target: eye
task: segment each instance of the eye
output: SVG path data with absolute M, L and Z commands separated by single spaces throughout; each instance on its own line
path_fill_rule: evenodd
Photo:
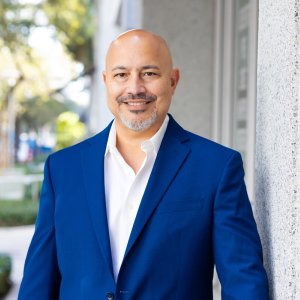
M 155 73 L 151 72 L 146 72 L 145 74 L 146 76 L 150 76 L 157 75 Z
M 115 77 L 119 77 L 122 78 L 126 76 L 126 73 L 119 73 L 115 75 Z

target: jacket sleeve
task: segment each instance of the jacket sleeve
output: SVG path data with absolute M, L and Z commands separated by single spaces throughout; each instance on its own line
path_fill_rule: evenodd
M 242 160 L 239 153 L 234 152 L 228 161 L 224 170 L 217 189 L 214 206 L 212 235 L 213 245 L 213 251 L 216 267 L 222 288 L 222 300 L 269 300 L 268 281 L 266 273 L 263 265 L 262 250 L 261 244 L 251 207 L 244 182 L 244 173 Z
M 49 165 L 51 156 L 49 156 L 45 163 L 44 178 L 40 199 L 40 204 L 37 221 L 36 220 L 35 232 L 30 245 L 25 263 L 23 279 L 21 285 L 19 293 L 18 300 L 52 300 L 59 299 L 59 292 L 61 277 L 58 266 L 55 233 L 54 215 L 55 207 L 54 194 L 50 174 Z

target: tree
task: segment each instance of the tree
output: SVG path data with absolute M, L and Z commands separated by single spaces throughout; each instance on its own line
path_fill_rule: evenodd
M 0 5 L 0 123 L 0 132 L 3 132 L 7 122 L 7 112 L 10 99 L 14 99 L 14 105 L 17 115 L 16 120 L 20 120 L 25 113 L 24 118 L 26 121 L 31 114 L 27 109 L 33 106 L 26 104 L 29 100 L 38 103 L 49 101 L 49 96 L 53 90 L 49 82 L 49 68 L 47 68 L 47 58 L 40 56 L 38 52 L 29 45 L 29 38 L 31 33 L 38 28 L 48 28 L 53 32 L 54 38 L 60 41 L 66 54 L 70 61 L 79 61 L 83 63 L 86 70 L 93 67 L 93 53 L 92 55 L 94 30 L 93 19 L 94 11 L 93 0 L 1 0 Z M 0 136 L 0 152 L 2 143 L 6 138 Z M 39 105 L 40 109 L 45 106 Z
M 49 20 L 49 24 L 55 25 L 56 31 L 56 37 L 60 40 L 62 44 L 66 45 L 68 51 L 74 54 L 74 59 L 85 64 L 85 69 L 93 68 L 93 40 L 95 27 L 94 26 L 94 7 L 93 0 L 47 0 L 42 6 L 42 8 Z
M 57 116 L 64 112 L 69 107 L 65 104 L 61 103 L 54 99 L 50 99 L 50 100 L 46 102 L 42 101 L 37 102 L 33 100 L 29 101 L 26 101 L 23 105 L 22 109 L 24 109 L 24 113 L 18 115 L 18 122 L 23 122 L 27 124 L 29 128 L 35 129 L 36 131 L 46 123 L 51 122 L 55 122 Z
M 1 56 L 10 56 L 10 61 L 9 70 L 16 70 L 14 76 L 22 82 L 35 83 L 31 80 L 31 75 L 26 70 L 33 70 L 36 74 L 41 64 L 41 59 L 35 50 L 30 47 L 28 43 L 28 39 L 31 33 L 38 27 L 47 27 L 52 29 L 55 38 L 60 41 L 67 53 L 71 54 L 73 59 L 83 63 L 86 70 L 93 67 L 93 47 L 94 25 L 94 9 L 93 0 L 45 0 L 40 2 L 36 0 L 37 5 L 30 4 L 34 1 L 22 0 L 4 0 L 0 2 L 0 38 Z M 0 88 L 3 92 L 0 95 L 0 109 L 5 103 L 6 97 L 12 85 L 14 85 L 13 80 L 9 81 L 3 80 Z M 49 89 L 37 89 L 33 88 L 33 96 L 49 94 Z M 0 62 L 0 71 L 7 68 L 7 64 L 4 69 Z M 2 62 L 6 62 L 8 57 L 3 57 Z M 39 74 L 39 78 L 45 77 L 45 74 Z

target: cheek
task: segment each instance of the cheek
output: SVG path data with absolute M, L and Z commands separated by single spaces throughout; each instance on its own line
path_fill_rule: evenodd
M 116 100 L 118 98 L 118 94 L 117 87 L 115 87 L 115 84 L 109 83 L 106 85 L 107 89 L 107 96 L 106 94 L 107 99 L 107 103 L 108 107 L 112 114 L 116 117 L 117 113 L 118 104 Z
M 164 80 L 160 80 L 149 83 L 148 87 L 147 85 L 147 90 L 158 97 L 162 97 L 164 98 L 169 96 L 170 94 L 171 96 L 171 92 L 170 83 L 169 85 L 166 79 L 162 79 Z
M 172 96 L 172 91 L 170 87 L 166 81 L 162 81 L 152 86 L 151 89 L 149 86 L 149 91 L 152 93 L 157 96 L 157 107 L 169 107 L 170 105 L 171 100 Z
M 148 92 L 155 95 L 157 98 L 155 106 L 156 106 L 158 114 L 160 115 L 164 115 L 168 112 L 171 102 L 172 96 L 172 92 L 170 88 L 166 83 L 162 82 L 162 83 L 154 85 L 151 87 L 149 86 Z
M 110 104 L 117 105 L 116 99 L 123 95 L 124 89 L 120 84 L 119 84 L 115 82 L 109 82 L 107 85 L 107 101 L 112 103 Z

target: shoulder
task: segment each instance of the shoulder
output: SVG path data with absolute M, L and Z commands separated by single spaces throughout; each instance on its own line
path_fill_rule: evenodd
M 235 158 L 241 162 L 241 155 L 236 151 L 193 133 L 186 130 L 179 125 L 169 113 L 170 120 L 169 125 L 167 131 L 182 143 L 186 147 L 190 149 L 190 157 L 192 157 L 193 162 L 197 162 L 203 164 L 215 165 L 220 168 L 224 167 L 230 159 L 231 157 Z
M 192 170 L 193 177 L 203 181 L 207 182 L 207 186 L 203 187 L 205 191 L 208 185 L 217 187 L 224 173 L 230 174 L 231 178 L 243 178 L 244 174 L 242 157 L 239 152 L 197 135 L 190 132 L 186 132 L 189 137 L 189 140 L 183 143 L 187 147 L 191 150 L 187 162 L 187 167 Z M 204 175 L 205 179 L 202 179 Z
M 239 152 L 208 139 L 185 130 L 186 134 L 189 136 L 189 140 L 184 144 L 188 147 L 191 147 L 191 150 L 198 150 L 202 152 L 206 152 L 211 154 L 212 155 L 219 155 L 224 156 L 229 158 L 230 157 L 234 155 L 240 156 Z
M 70 164 L 76 164 L 80 159 L 81 151 L 88 147 L 89 145 L 90 138 L 79 143 L 74 145 L 55 152 L 49 155 L 48 159 L 48 162 L 50 169 L 61 169 Z
M 200 170 L 206 170 L 206 174 L 211 173 L 215 176 L 218 177 L 225 169 L 235 167 L 233 168 L 243 169 L 243 161 L 240 153 L 234 150 L 202 137 L 190 132 L 186 131 L 186 133 L 189 137 L 189 140 L 183 143 L 187 147 L 190 149 L 190 153 L 189 158 L 192 163 L 193 167 L 194 167 Z

